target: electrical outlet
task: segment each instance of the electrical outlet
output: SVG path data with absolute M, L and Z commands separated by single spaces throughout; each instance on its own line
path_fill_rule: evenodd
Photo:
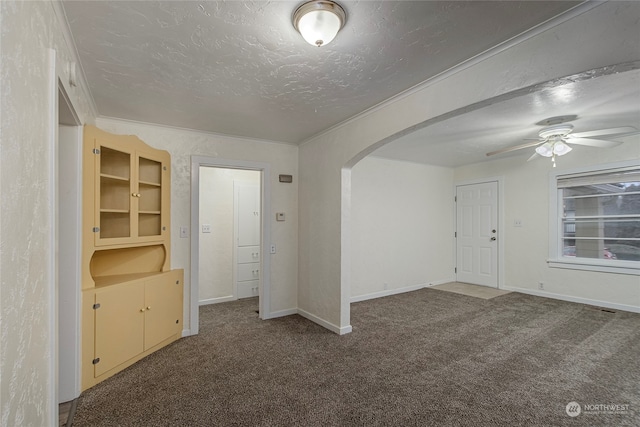
M 188 238 L 189 236 L 188 227 L 184 226 L 180 226 L 180 238 Z
M 539 282 L 538 287 L 539 290 L 544 290 L 544 284 L 543 282 Z
M 388 285 L 389 287 L 388 283 L 384 283 L 383 285 L 383 289 L 386 290 L 388 290 Z
M 523 224 L 521 219 L 515 219 L 514 222 L 514 227 L 522 227 L 523 225 Z
M 275 254 L 276 252 L 276 246 L 275 244 L 271 244 L 270 248 L 270 252 L 271 254 Z
M 202 224 L 202 233 L 211 233 L 211 225 L 209 224 Z

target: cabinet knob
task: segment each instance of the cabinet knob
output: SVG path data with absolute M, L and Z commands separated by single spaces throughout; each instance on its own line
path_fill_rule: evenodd
M 143 308 L 141 308 L 140 311 L 142 313 L 146 310 Z
M 151 306 L 147 306 L 146 309 L 147 310 L 151 310 Z

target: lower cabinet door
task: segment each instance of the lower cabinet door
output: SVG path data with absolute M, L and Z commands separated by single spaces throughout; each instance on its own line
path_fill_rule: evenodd
M 166 274 L 145 282 L 145 309 L 144 336 L 144 350 L 148 350 L 165 340 L 173 336 L 182 329 L 182 281 L 178 278 L 176 274 Z
M 134 357 L 143 351 L 143 336 L 145 320 L 144 302 L 145 294 L 144 282 L 134 284 L 128 284 L 124 286 L 112 286 L 96 291 L 95 296 L 95 303 L 100 305 L 95 310 L 95 345 L 94 376 L 97 377 L 124 362 Z

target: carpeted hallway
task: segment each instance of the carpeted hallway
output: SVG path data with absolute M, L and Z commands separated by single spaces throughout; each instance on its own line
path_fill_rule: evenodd
M 200 307 L 200 335 L 180 340 L 82 394 L 73 426 L 490 426 L 638 426 L 640 421 L 640 315 L 623 312 L 612 313 L 577 304 L 513 293 L 486 300 L 433 289 L 424 290 L 351 304 L 352 334 L 338 336 L 297 315 L 263 322 L 256 317 L 257 299 Z M 583 412 L 576 417 L 567 416 L 566 405 L 573 401 L 580 403 Z M 610 415 L 597 411 L 604 405 L 621 405 Z

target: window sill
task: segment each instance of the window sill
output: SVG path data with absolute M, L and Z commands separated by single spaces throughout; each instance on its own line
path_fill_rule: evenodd
M 582 270 L 600 272 L 633 275 L 640 275 L 640 266 L 638 262 L 630 261 L 624 261 L 590 260 L 562 259 L 550 259 L 546 261 L 551 268 L 560 268 L 578 270 Z

